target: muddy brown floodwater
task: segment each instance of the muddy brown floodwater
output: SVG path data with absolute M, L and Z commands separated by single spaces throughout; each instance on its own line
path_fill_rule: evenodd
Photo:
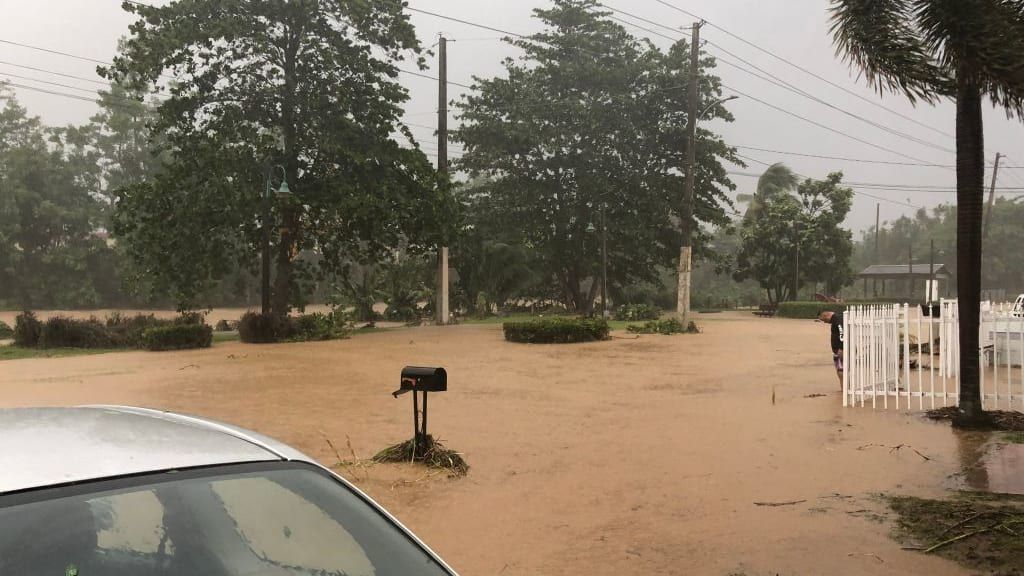
M 230 421 L 283 439 L 331 466 L 339 460 L 324 439 L 329 437 L 344 459 L 351 459 L 347 442 L 360 459 L 412 434 L 409 398 L 392 399 L 403 364 L 440 365 L 449 369 L 449 392 L 430 397 L 430 431 L 464 454 L 472 468 L 466 478 L 452 480 L 409 465 L 347 466 L 338 470 L 381 501 L 464 575 L 781 574 L 967 574 L 949 561 L 905 550 L 889 537 L 888 510 L 877 493 L 940 497 L 964 483 L 964 462 L 978 462 L 978 443 L 958 439 L 945 424 L 930 423 L 913 414 L 841 406 L 824 326 L 812 322 L 758 318 L 739 313 L 703 316 L 704 335 L 632 337 L 623 333 L 607 343 L 539 347 L 506 343 L 497 324 L 414 328 L 359 335 L 348 341 L 260 346 L 226 343 L 208 350 L 173 353 L 132 352 L 72 358 L 0 362 L 0 406 L 121 403 L 179 410 Z

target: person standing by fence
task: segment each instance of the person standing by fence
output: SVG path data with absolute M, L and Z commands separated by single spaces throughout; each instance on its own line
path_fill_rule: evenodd
M 843 325 L 844 321 L 843 316 L 843 312 L 821 311 L 818 316 L 818 321 L 830 325 L 831 331 L 831 337 L 830 342 L 833 355 L 833 363 L 835 367 L 838 378 L 840 390 L 842 390 L 843 380 L 843 345 L 844 340 Z

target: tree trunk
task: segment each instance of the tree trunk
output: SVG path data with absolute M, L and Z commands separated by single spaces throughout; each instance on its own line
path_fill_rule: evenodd
M 960 412 L 953 422 L 956 427 L 976 427 L 985 423 L 979 380 L 979 340 L 984 164 L 982 101 L 980 89 L 965 69 L 965 65 L 961 65 L 958 82 L 956 132 L 957 156 L 957 267 L 960 356 L 959 373 L 960 382 L 959 405 Z
M 287 316 L 290 310 L 290 293 L 293 282 L 293 263 L 299 238 L 299 214 L 290 199 L 284 199 L 282 212 L 281 235 L 278 251 L 272 303 L 272 313 L 279 318 Z M 285 179 L 290 180 L 289 187 L 292 191 L 297 168 L 295 113 L 296 76 L 295 67 L 299 40 L 290 33 L 284 53 L 284 94 L 281 113 L 284 156 Z

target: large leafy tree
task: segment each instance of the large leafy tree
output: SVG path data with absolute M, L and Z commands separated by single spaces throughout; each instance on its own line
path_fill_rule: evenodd
M 159 8 L 125 1 L 123 8 L 140 16 L 113 67 L 100 72 L 130 86 L 153 85 L 166 94 L 152 123 L 153 137 L 168 160 L 162 170 L 144 183 L 119 190 L 114 228 L 155 289 L 171 292 L 182 305 L 191 305 L 208 285 L 238 265 L 255 269 L 261 236 L 261 205 L 268 166 L 281 165 L 293 198 L 273 199 L 275 274 L 271 310 L 282 315 L 299 299 L 300 277 L 339 273 L 348 262 L 376 260 L 400 242 L 414 250 L 443 241 L 454 208 L 445 185 L 419 149 L 406 149 L 390 135 L 401 132 L 410 143 L 412 134 L 398 122 L 408 92 L 397 82 L 398 64 L 407 57 L 421 64 L 421 47 L 400 1 L 351 2 L 340 0 L 181 0 Z M 303 250 L 317 252 L 316 259 L 298 259 Z M 280 171 L 274 171 L 276 188 L 281 184 Z
M 659 265 L 670 265 L 678 255 L 684 184 L 681 170 L 685 163 L 686 121 L 689 47 L 681 42 L 666 53 L 635 39 L 592 0 L 555 0 L 551 8 L 534 10 L 545 31 L 510 42 L 524 52 L 520 58 L 506 60 L 504 76 L 477 80 L 472 92 L 459 105 L 462 127 L 454 134 L 466 147 L 458 166 L 469 172 L 489 177 L 488 211 L 495 226 L 490 232 L 504 242 L 531 248 L 540 273 L 555 280 L 569 308 L 590 313 L 600 285 L 602 233 L 607 235 L 609 281 L 623 284 L 656 277 Z M 725 223 L 725 191 L 733 187 L 718 159 L 735 159 L 732 151 L 717 135 L 701 130 L 695 217 L 701 222 Z M 702 97 L 712 99 L 719 91 L 717 77 L 701 76 Z M 715 105 L 708 116 L 732 120 L 726 109 Z M 713 68 L 713 60 L 705 58 L 703 69 Z
M 37 306 L 93 306 L 101 303 L 90 276 L 89 261 L 107 247 L 94 233 L 101 221 L 99 204 L 68 161 L 68 152 L 61 133 L 43 126 L 37 117 L 30 117 L 0 83 L 0 100 L 4 104 L 0 112 L 0 300 L 26 308 Z
M 832 0 L 833 33 L 839 50 L 881 91 L 902 92 L 912 101 L 934 102 L 946 97 L 956 101 L 958 305 L 960 346 L 960 416 L 953 423 L 966 426 L 982 425 L 986 419 L 982 406 L 979 379 L 979 338 L 984 167 L 984 149 L 982 103 L 985 96 L 1014 116 L 1024 113 L 1024 40 L 1024 3 L 1017 0 Z
M 737 281 L 756 280 L 766 292 L 769 302 L 775 303 L 795 299 L 801 287 L 808 283 L 821 284 L 825 290 L 834 293 L 853 280 L 849 262 L 853 252 L 852 233 L 841 226 L 852 206 L 853 191 L 841 185 L 842 173 L 832 173 L 824 180 L 805 180 L 798 186 L 796 194 L 786 193 L 775 194 L 763 203 L 758 217 L 745 219 L 741 225 L 741 246 L 738 254 L 734 276 Z

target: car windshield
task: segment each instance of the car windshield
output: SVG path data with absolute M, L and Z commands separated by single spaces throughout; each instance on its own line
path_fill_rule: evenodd
M 313 467 L 273 465 L 243 468 L 232 467 L 119 480 L 0 499 L 0 574 L 24 576 L 209 576 L 334 575 L 357 576 L 444 575 L 449 574 L 416 543 L 351 490 Z

